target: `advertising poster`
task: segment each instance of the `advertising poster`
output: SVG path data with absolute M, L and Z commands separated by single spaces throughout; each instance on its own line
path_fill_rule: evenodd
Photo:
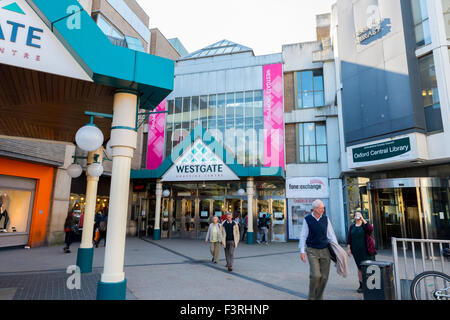
M 305 216 L 312 212 L 312 203 L 318 198 L 312 198 L 308 199 L 288 199 L 288 234 L 289 240 L 299 240 L 303 222 Z M 330 207 L 329 206 L 329 199 L 319 199 L 324 202 L 325 208 L 325 212 L 326 214 L 326 208 Z
M 263 66 L 263 77 L 264 121 L 264 154 L 264 167 L 281 167 L 285 168 L 284 161 L 284 121 L 283 98 L 283 75 L 282 64 L 273 64 Z
M 147 170 L 155 170 L 162 164 L 164 155 L 164 143 L 165 127 L 165 123 L 166 113 L 161 113 L 159 114 L 151 114 L 149 120 L 148 138 L 147 159 Z M 157 111 L 166 111 L 166 99 L 154 110 Z

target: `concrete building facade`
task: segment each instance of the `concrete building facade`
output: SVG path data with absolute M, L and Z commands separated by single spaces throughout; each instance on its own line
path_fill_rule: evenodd
M 353 1 L 337 0 L 332 9 L 332 35 L 335 55 L 341 147 L 341 165 L 344 172 L 345 202 L 347 223 L 351 222 L 354 211 L 358 208 L 375 224 L 376 238 L 379 247 L 389 247 L 391 237 L 448 239 L 450 235 L 449 189 L 448 180 L 450 176 L 450 150 L 447 146 L 450 139 L 449 81 L 450 77 L 449 46 L 449 1 L 389 0 L 365 0 Z
M 344 241 L 346 232 L 343 213 L 341 167 L 339 159 L 340 149 L 338 113 L 336 101 L 336 87 L 333 49 L 330 36 L 331 14 L 317 15 L 317 41 L 286 45 L 282 49 L 284 72 L 284 80 L 285 102 L 284 106 L 286 154 L 286 194 L 288 205 L 288 215 L 289 239 L 298 239 L 303 221 L 303 217 L 311 211 L 311 205 L 314 200 L 320 198 L 325 202 L 326 212 L 331 219 L 337 236 L 340 241 Z

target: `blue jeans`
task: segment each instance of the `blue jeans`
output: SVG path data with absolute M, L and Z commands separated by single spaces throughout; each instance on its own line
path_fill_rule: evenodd
M 261 242 L 263 237 L 264 237 L 264 242 L 268 243 L 268 232 L 267 227 L 262 227 L 258 230 L 260 231 L 258 235 L 258 241 Z

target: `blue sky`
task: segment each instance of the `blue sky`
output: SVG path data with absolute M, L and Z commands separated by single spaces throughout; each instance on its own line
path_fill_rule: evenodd
M 190 53 L 220 40 L 225 39 L 253 48 L 256 55 L 260 55 L 281 52 L 281 45 L 315 40 L 315 15 L 330 12 L 332 0 L 196 0 L 165 0 L 161 1 L 153 0 L 136 0 L 150 17 L 150 28 L 158 28 L 168 39 L 178 37 Z

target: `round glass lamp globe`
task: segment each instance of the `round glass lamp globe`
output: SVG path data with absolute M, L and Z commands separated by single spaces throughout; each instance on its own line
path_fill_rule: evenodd
M 162 195 L 164 196 L 162 197 L 169 197 L 170 193 L 170 191 L 168 190 L 164 190 Z
M 241 195 L 245 195 L 245 190 L 241 188 L 241 189 L 238 190 L 238 194 Z
M 78 164 L 74 164 L 76 163 L 72 164 L 67 168 L 67 172 L 70 177 L 73 178 L 77 178 L 81 176 L 82 172 L 82 167 Z
M 104 138 L 102 131 L 94 125 L 85 125 L 77 131 L 75 139 L 78 147 L 85 151 L 91 152 L 96 150 L 103 144 Z
M 112 158 L 112 153 L 111 140 L 109 140 L 106 145 L 106 151 L 105 149 L 107 157 L 110 159 Z
M 88 166 L 87 171 L 89 176 L 94 177 L 100 177 L 103 173 L 104 169 L 102 165 L 99 163 L 92 163 L 92 164 Z

